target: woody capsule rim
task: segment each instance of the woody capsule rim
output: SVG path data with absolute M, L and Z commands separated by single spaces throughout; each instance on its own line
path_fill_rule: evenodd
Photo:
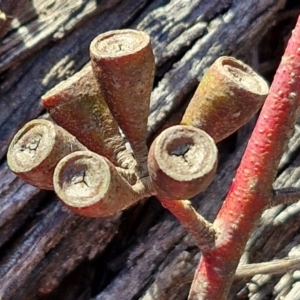
M 146 33 L 142 31 L 130 29 L 124 29 L 122 30 L 114 30 L 103 33 L 99 35 L 91 42 L 90 47 L 94 57 L 98 58 L 113 59 L 120 58 L 124 56 L 134 55 L 138 52 L 144 49 L 150 42 L 150 36 Z
M 60 199 L 67 205 L 71 207 L 75 207 L 76 209 L 91 206 L 99 201 L 99 199 L 103 199 L 109 190 L 111 178 L 111 174 L 109 166 L 105 158 L 97 154 L 90 151 L 77 151 L 66 156 L 59 162 L 55 169 L 53 179 L 54 189 Z
M 9 167 L 12 171 L 17 173 L 20 172 L 24 173 L 29 171 L 37 167 L 45 160 L 51 152 L 54 146 L 53 142 L 55 139 L 56 134 L 55 132 L 53 123 L 46 120 L 40 119 L 36 119 L 38 120 L 33 120 L 24 125 L 17 133 L 10 144 L 7 157 Z
M 188 199 L 205 190 L 211 183 L 216 173 L 218 160 L 218 152 L 214 140 L 204 131 L 191 126 L 181 125 L 177 125 L 166 129 L 155 139 L 150 148 L 148 156 L 148 169 L 151 182 L 158 198 L 173 200 Z
M 217 160 L 217 148 L 212 138 L 205 132 L 192 126 L 177 125 L 169 128 L 162 132 L 162 134 L 158 136 L 154 152 L 155 157 L 158 158 L 156 161 L 161 170 L 168 176 L 172 177 L 172 179 L 179 181 L 189 181 L 203 176 L 211 171 L 213 165 Z M 174 164 L 170 165 L 168 160 L 172 156 L 174 159 Z
M 250 67 L 246 64 L 241 61 L 229 56 L 222 56 L 215 60 L 215 65 L 220 65 L 218 71 L 222 73 L 236 83 L 240 88 L 248 91 L 254 93 L 254 86 L 255 88 L 255 94 L 260 95 L 265 95 L 268 93 L 269 89 L 267 82 L 261 79 L 261 77 Z

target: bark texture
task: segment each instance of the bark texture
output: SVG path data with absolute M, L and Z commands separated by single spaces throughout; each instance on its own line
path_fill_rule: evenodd
M 0 43 L 0 160 L 0 295 L 3 299 L 90 299 L 158 299 L 163 300 L 186 299 L 195 268 L 201 255 L 194 241 L 171 215 L 163 209 L 156 199 L 144 200 L 125 211 L 108 218 L 92 219 L 77 216 L 62 206 L 51 192 L 41 191 L 22 182 L 7 168 L 6 153 L 11 139 L 24 123 L 41 115 L 44 111 L 39 99 L 45 92 L 80 69 L 89 59 L 89 44 L 97 34 L 110 30 L 127 27 L 145 30 L 151 37 L 156 63 L 156 75 L 151 100 L 148 127 L 148 144 L 166 121 L 170 124 L 179 123 L 181 114 L 195 89 L 205 70 L 220 55 L 233 55 L 250 64 L 255 70 L 271 79 L 289 31 L 293 26 L 300 9 L 299 5 L 291 0 L 240 1 L 236 0 L 185 0 L 155 0 L 71 1 L 33 0 L 28 2 L 12 0 L 2 2 L 19 3 L 24 5 L 12 20 Z M 280 205 L 265 212 L 258 227 L 250 238 L 242 262 L 260 262 L 282 257 L 300 255 L 300 225 L 298 216 L 300 203 L 287 206 Z M 220 144 L 220 165 L 215 179 L 207 191 L 193 199 L 193 204 L 209 221 L 213 220 L 225 196 L 242 154 L 253 120 L 236 135 L 238 142 L 233 145 L 233 137 Z M 251 279 L 240 279 L 234 282 L 231 293 L 231 299 L 296 299 L 300 284 L 298 275 L 297 271 L 279 275 L 257 275 Z M 275 187 L 299 187 L 300 157 L 300 127 L 297 126 L 280 165 Z M 277 45 L 270 44 L 276 39 Z

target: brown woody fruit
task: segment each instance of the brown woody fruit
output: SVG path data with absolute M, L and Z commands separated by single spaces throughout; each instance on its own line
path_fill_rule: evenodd
M 129 153 L 127 153 L 123 139 L 120 134 L 117 122 L 114 119 L 103 97 L 93 73 L 91 65 L 90 64 L 66 80 L 61 82 L 45 94 L 42 98 L 42 102 L 53 120 L 72 134 L 90 150 L 106 157 L 111 160 L 114 164 L 120 165 L 126 167 L 131 163 L 133 159 Z
M 123 132 L 130 143 L 136 159 L 140 165 L 142 176 L 147 174 L 146 162 L 147 158 L 146 136 L 147 122 L 149 110 L 150 97 L 153 84 L 155 68 L 155 64 L 149 36 L 145 32 L 129 29 L 111 31 L 101 34 L 92 41 L 90 48 L 91 61 L 95 76 L 103 92 L 104 98 Z
M 8 149 L 7 157 L 8 165 L 13 172 L 26 182 L 41 189 L 53 190 L 53 175 L 55 167 L 61 158 L 72 152 L 86 149 L 75 137 L 62 128 L 50 121 L 41 119 L 37 119 L 29 122 L 20 129 L 14 137 Z
M 217 59 L 204 75 L 193 97 L 188 106 L 180 124 L 192 126 L 203 130 L 209 134 L 214 139 L 216 143 L 233 133 L 252 118 L 262 105 L 268 93 L 268 86 L 265 80 L 256 73 L 248 66 L 240 61 L 233 58 L 224 56 Z
M 171 199 L 178 200 L 191 198 L 200 192 L 206 189 L 213 179 L 217 168 L 217 149 L 213 140 L 208 134 L 201 130 L 190 126 L 177 125 L 164 130 L 154 141 L 150 148 L 148 158 L 148 166 L 150 178 L 158 198 Z
M 54 173 L 54 189 L 60 199 L 69 209 L 78 214 L 89 217 L 103 217 L 111 215 L 128 207 L 140 199 L 141 195 L 137 193 L 135 189 L 120 175 L 114 165 L 106 158 L 90 151 L 78 151 L 67 156 L 62 159 L 57 166 Z

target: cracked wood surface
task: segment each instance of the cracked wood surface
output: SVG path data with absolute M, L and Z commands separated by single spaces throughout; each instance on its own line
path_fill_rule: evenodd
M 5 160 L 5 155 L 11 138 L 25 122 L 40 115 L 43 111 L 39 98 L 53 86 L 80 69 L 88 60 L 88 45 L 95 35 L 108 30 L 127 27 L 145 30 L 151 35 L 157 67 L 155 87 L 152 95 L 148 131 L 149 140 L 171 114 L 188 101 L 205 69 L 220 55 L 231 55 L 249 59 L 249 52 L 262 35 L 268 30 L 285 1 L 265 0 L 258 3 L 254 0 L 241 2 L 232 0 L 186 1 L 173 0 L 135 1 L 72 1 L 32 0 L 11 23 L 12 28 L 0 42 L 0 69 L 1 73 L 0 94 L 0 190 L 1 194 L 0 219 L 0 295 L 6 299 L 88 299 L 91 295 L 99 299 L 185 299 L 200 255 L 193 241 L 175 219 L 162 209 L 155 199 L 144 201 L 125 212 L 103 219 L 90 219 L 76 216 L 62 207 L 52 193 L 41 191 L 24 183 L 8 170 Z M 296 205 L 289 207 L 276 207 L 265 213 L 259 226 L 248 243 L 244 261 L 255 262 L 285 256 L 299 244 L 297 217 Z M 226 156 L 211 187 L 193 200 L 199 211 L 212 222 L 224 198 L 242 153 L 243 146 L 232 154 Z M 290 143 L 276 186 L 297 186 L 297 167 L 299 146 L 295 137 Z M 249 295 L 277 293 L 274 284 L 281 286 L 280 293 L 293 293 L 294 278 L 291 273 L 288 281 L 278 275 L 256 280 L 258 288 L 248 288 Z M 233 286 L 233 299 L 242 294 L 246 281 L 240 280 Z M 66 288 L 76 283 L 76 288 Z

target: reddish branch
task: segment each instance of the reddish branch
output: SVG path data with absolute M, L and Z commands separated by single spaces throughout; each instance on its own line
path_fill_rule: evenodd
M 216 248 L 203 253 L 200 263 L 196 271 L 189 297 L 190 300 L 199 299 L 226 299 L 238 263 L 250 234 L 264 210 L 272 199 L 273 195 L 272 184 L 274 180 L 279 162 L 291 133 L 297 117 L 300 98 L 300 18 L 299 18 L 274 79 L 273 83 L 250 140 L 232 185 L 223 205 L 213 225 L 219 233 L 216 243 Z

